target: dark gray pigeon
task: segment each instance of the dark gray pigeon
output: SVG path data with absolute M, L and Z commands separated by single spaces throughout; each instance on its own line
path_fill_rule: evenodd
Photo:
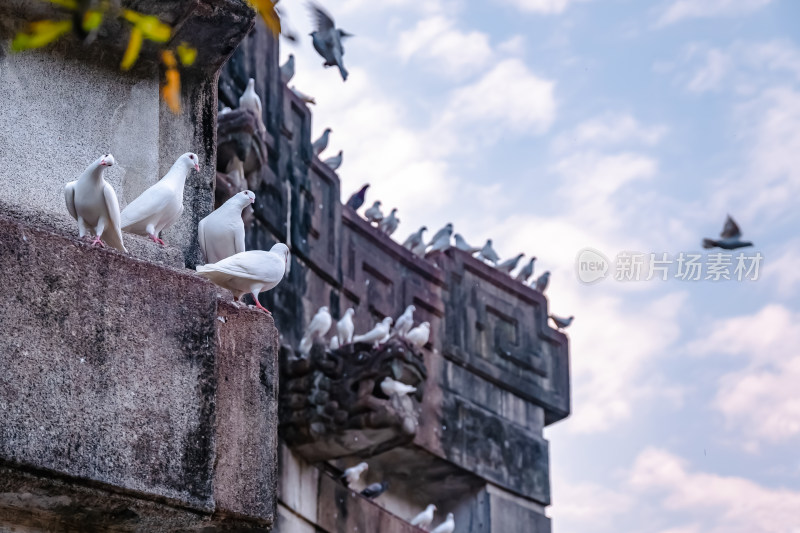
M 722 249 L 731 250 L 746 247 L 753 246 L 753 243 L 749 241 L 741 241 L 741 230 L 729 214 L 728 215 L 722 232 L 720 235 L 720 239 L 716 240 L 705 238 L 702 242 L 703 249 L 709 249 L 717 247 Z
M 510 275 L 511 271 L 513 271 L 517 266 L 524 254 L 520 253 L 515 257 L 502 262 L 495 267 L 500 271 Z
M 515 280 L 526 283 L 529 278 L 533 275 L 534 267 L 534 263 L 537 257 L 533 256 L 529 261 L 515 276 Z
M 544 293 L 549 283 L 550 271 L 546 271 L 540 276 L 539 276 L 531 286 L 541 293 Z
M 343 61 L 344 52 L 341 40 L 352 35 L 338 28 L 336 28 L 332 17 L 318 5 L 312 3 L 310 6 L 316 27 L 316 30 L 311 33 L 312 40 L 314 48 L 325 60 L 322 66 L 326 67 L 337 66 L 344 82 L 348 78 L 348 73 L 344 66 Z
M 455 247 L 460 250 L 464 251 L 470 254 L 473 254 L 481 250 L 479 249 L 481 248 L 473 247 L 467 243 L 461 234 L 457 233 L 454 236 L 455 243 Z
M 355 211 L 356 211 L 364 204 L 366 192 L 370 185 L 365 183 L 360 190 L 352 195 L 347 201 L 346 205 Z
M 295 73 L 295 59 L 293 54 L 289 54 L 287 61 L 282 65 L 280 67 L 281 79 L 284 84 L 287 84 L 293 77 Z
M 412 250 L 416 247 L 423 243 L 423 233 L 428 230 L 426 226 L 422 226 L 418 231 L 411 234 L 403 243 L 403 247 Z
M 327 148 L 329 140 L 330 133 L 332 132 L 332 128 L 326 128 L 321 136 L 316 140 L 312 143 L 312 147 L 314 155 L 318 156 Z
M 496 265 L 499 261 L 499 257 L 492 247 L 492 239 L 487 239 L 485 244 L 477 256 L 478 259 L 484 260 L 488 260 Z
M 334 171 L 339 169 L 343 161 L 343 152 L 341 149 L 336 156 L 326 159 L 322 162 Z
M 389 485 L 388 480 L 380 483 L 374 483 L 368 486 L 363 490 L 361 491 L 361 495 L 362 495 L 369 499 L 374 499 L 384 493 L 388 489 Z
M 569 327 L 574 319 L 574 316 L 569 316 L 571 317 L 565 318 L 560 317 L 550 314 L 549 318 L 553 320 L 559 330 Z

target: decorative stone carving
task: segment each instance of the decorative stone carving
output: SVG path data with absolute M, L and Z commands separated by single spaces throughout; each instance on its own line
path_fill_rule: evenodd
M 418 424 L 418 404 L 422 399 L 422 385 L 427 376 L 422 354 L 404 339 L 393 338 L 374 349 L 371 344 L 359 343 L 349 344 L 335 350 L 330 350 L 320 342 L 315 343 L 308 357 L 298 358 L 289 346 L 282 346 L 282 367 L 280 401 L 280 424 L 282 437 L 296 451 L 312 462 L 354 455 L 368 457 L 412 441 L 416 435 Z M 418 391 L 410 395 L 388 397 L 381 391 L 380 384 L 386 376 L 416 387 Z

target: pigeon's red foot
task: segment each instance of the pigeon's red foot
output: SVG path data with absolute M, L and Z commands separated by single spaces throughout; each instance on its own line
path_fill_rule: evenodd
M 258 299 L 259 298 L 254 298 L 255 302 L 255 307 L 263 311 L 269 315 L 273 314 L 267 309 L 261 305 Z
M 149 238 L 154 242 L 163 246 L 165 246 L 165 242 L 161 239 L 157 237 L 154 235 L 149 235 Z
M 91 242 L 92 247 L 93 246 L 99 246 L 103 248 L 107 247 L 106 246 L 99 236 L 96 236 Z

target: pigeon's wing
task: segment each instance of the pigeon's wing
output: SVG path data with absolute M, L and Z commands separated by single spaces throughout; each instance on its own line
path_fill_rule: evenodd
M 206 266 L 208 269 L 215 270 L 240 278 L 249 279 L 257 281 L 279 281 L 282 277 L 285 270 L 285 264 L 284 260 L 273 253 L 265 251 L 253 251 L 247 253 L 239 254 L 229 257 L 211 265 Z
M 126 230 L 134 226 L 137 226 L 155 217 L 169 204 L 170 198 L 169 192 L 160 188 L 156 185 L 146 190 L 126 207 L 121 214 L 121 227 Z M 145 229 L 143 224 L 141 230 Z
M 179 208 L 173 216 L 162 223 L 159 227 L 156 228 L 157 232 L 162 231 L 172 226 L 181 216 L 184 211 L 184 206 L 181 204 Z
M 74 202 L 75 188 L 77 181 L 73 181 L 68 183 L 65 187 L 65 198 L 67 209 L 70 214 L 74 219 L 78 218 Z
M 310 6 L 317 31 L 324 34 L 335 28 L 334 22 L 330 15 L 319 6 L 315 4 L 311 4 Z
M 108 244 L 121 251 L 127 252 L 123 244 L 121 227 L 121 217 L 118 200 L 115 192 L 111 184 L 105 183 L 103 193 L 106 208 L 108 212 L 108 216 L 109 222 L 103 232 L 103 238 Z
M 198 241 L 205 261 L 208 262 L 208 255 L 205 237 L 205 230 L 204 228 L 206 220 L 205 218 L 199 222 L 198 227 Z
M 245 251 L 245 234 L 244 223 L 236 224 L 234 232 L 234 242 L 233 244 L 236 255 L 237 254 Z
M 721 238 L 736 238 L 741 236 L 741 232 L 740 229 L 734 220 L 728 215 L 722 232 L 720 235 Z

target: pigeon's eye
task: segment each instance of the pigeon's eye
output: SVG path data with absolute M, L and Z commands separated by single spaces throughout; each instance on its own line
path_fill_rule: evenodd
M 193 157 L 195 156 L 191 155 L 188 157 L 193 160 L 195 158 Z

